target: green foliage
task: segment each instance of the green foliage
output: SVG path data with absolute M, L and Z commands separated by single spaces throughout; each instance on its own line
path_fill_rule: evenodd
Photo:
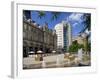
M 88 29 L 90 32 L 91 28 L 91 14 L 87 14 L 89 13 L 83 15 L 83 20 L 85 21 L 81 22 L 84 24 L 84 27 L 81 32 L 83 32 Z
M 77 41 L 74 41 L 70 47 L 69 48 L 69 52 L 77 52 L 79 50 L 77 49 L 83 48 L 85 47 L 81 44 L 78 44 Z
M 58 19 L 60 14 L 62 13 L 58 12 L 51 12 L 52 17 L 51 18 L 52 22 L 53 20 L 57 20 Z M 44 11 L 36 11 L 38 12 L 38 16 L 40 19 L 46 16 L 46 12 Z
M 78 45 L 71 45 L 69 48 L 69 52 L 77 52 L 78 50 Z
M 86 50 L 91 51 L 91 43 L 89 43 L 87 48 L 89 48 Z
M 86 29 L 90 30 L 91 26 L 91 15 L 89 14 L 84 14 L 84 20 L 85 18 L 84 22 Z
M 82 44 L 78 44 L 78 48 L 80 48 L 78 49 L 83 48 L 84 50 L 84 46 Z
M 46 15 L 44 11 L 38 11 L 38 16 L 41 20 L 42 17 L 46 17 L 44 16 Z
M 57 20 L 59 18 L 60 12 L 51 12 L 52 16 L 51 20 Z

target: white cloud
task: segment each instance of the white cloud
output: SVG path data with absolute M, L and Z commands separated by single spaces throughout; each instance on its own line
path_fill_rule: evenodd
M 71 13 L 73 14 L 69 15 L 70 16 L 66 19 L 70 21 L 75 21 L 80 23 L 81 21 L 82 23 L 82 18 L 83 14 L 81 13 Z
M 73 22 L 73 27 L 79 24 L 76 22 L 74 24 Z
M 84 14 L 82 13 L 73 13 L 69 15 L 66 19 L 66 21 L 70 22 L 72 25 L 72 27 L 75 27 L 83 22 L 83 19 L 82 18 Z

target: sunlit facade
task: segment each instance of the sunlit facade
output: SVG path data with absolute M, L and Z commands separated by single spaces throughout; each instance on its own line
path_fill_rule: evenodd
M 61 21 L 63 22 L 56 24 L 55 28 L 57 36 L 57 48 L 59 49 L 63 49 L 61 50 L 67 51 L 69 47 L 72 43 L 72 32 L 71 27 L 69 23 L 65 21 Z

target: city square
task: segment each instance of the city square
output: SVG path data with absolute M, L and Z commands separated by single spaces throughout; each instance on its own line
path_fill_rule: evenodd
M 44 11 L 39 11 L 23 10 L 23 69 L 34 69 L 51 68 L 55 68 L 74 67 L 78 67 L 87 66 L 91 66 L 91 14 L 89 13 L 85 13 L 67 12 L 62 12 Z

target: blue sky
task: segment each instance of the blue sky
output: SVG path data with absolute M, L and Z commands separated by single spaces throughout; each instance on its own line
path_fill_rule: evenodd
M 72 35 L 75 36 L 84 28 L 84 24 L 81 22 L 83 22 L 83 18 L 82 20 L 84 14 L 86 13 L 82 13 L 68 12 L 61 12 L 57 20 L 52 20 L 52 18 L 51 20 L 52 16 L 51 12 L 47 11 L 45 11 L 46 15 L 44 17 L 40 18 L 38 16 L 38 12 L 36 11 L 31 11 L 31 16 L 32 20 L 36 21 L 36 24 L 37 22 L 40 26 L 44 25 L 45 21 L 46 22 L 48 23 L 48 27 L 51 29 L 54 29 L 55 25 L 62 22 L 63 20 L 66 21 L 70 22 L 70 23 L 72 27 Z

